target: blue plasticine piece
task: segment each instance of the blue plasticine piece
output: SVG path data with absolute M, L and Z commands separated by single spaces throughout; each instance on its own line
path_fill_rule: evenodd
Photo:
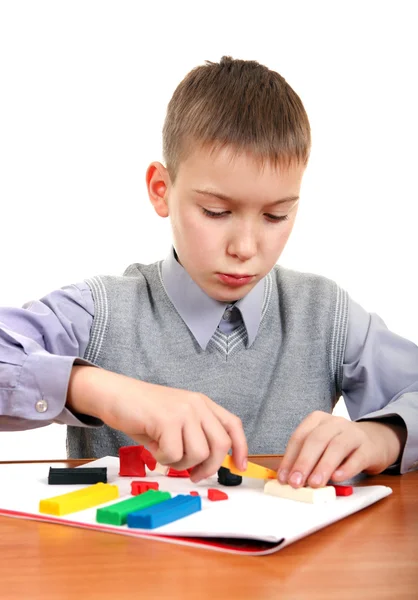
M 127 518 L 127 525 L 132 528 L 153 529 L 167 524 L 192 514 L 201 510 L 201 496 L 178 495 L 173 498 L 164 501 L 156 505 L 130 513 Z

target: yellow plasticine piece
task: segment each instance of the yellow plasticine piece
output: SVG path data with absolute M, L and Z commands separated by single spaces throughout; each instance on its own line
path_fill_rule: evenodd
M 41 500 L 39 506 L 39 512 L 45 514 L 60 516 L 90 508 L 107 502 L 115 499 L 119 497 L 118 486 L 100 482 L 97 484 L 78 490 L 61 495 Z
M 264 479 L 277 479 L 277 474 L 274 470 L 263 467 L 250 462 L 248 462 L 247 469 L 244 471 L 239 471 L 235 466 L 233 462 L 232 456 L 227 455 L 222 463 L 222 466 L 230 470 L 231 473 L 245 477 Z

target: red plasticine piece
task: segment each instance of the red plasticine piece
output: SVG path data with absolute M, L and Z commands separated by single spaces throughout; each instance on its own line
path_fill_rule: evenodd
M 189 478 L 190 476 L 190 474 L 188 470 L 178 470 L 171 468 L 169 468 L 167 475 L 169 477 L 180 477 Z
M 119 449 L 120 468 L 119 475 L 122 477 L 146 477 L 145 464 L 141 457 L 142 455 L 143 446 L 126 446 Z
M 228 499 L 228 495 L 224 492 L 220 490 L 211 488 L 209 489 L 208 490 L 208 499 L 212 501 L 217 501 L 224 500 Z
M 336 496 L 349 496 L 353 494 L 353 488 L 354 487 L 350 486 L 333 485 L 334 489 L 335 487 Z
M 149 490 L 150 489 L 158 490 L 159 488 L 159 484 L 160 483 L 156 482 L 134 481 L 132 482 L 131 483 L 131 494 L 134 495 L 138 495 L 143 493 Z
M 195 496 L 199 496 L 199 493 L 196 491 L 192 491 L 191 490 L 190 495 Z
M 142 459 L 145 463 L 148 468 L 152 471 L 154 471 L 156 466 L 157 461 L 156 460 L 150 452 L 144 447 L 142 447 L 141 456 Z

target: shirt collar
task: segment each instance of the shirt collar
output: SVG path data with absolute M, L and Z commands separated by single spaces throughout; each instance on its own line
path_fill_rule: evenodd
M 209 342 L 216 330 L 221 320 L 226 307 L 228 303 L 218 301 L 208 296 L 192 279 L 176 259 L 172 248 L 169 254 L 162 264 L 162 280 L 168 296 L 179 314 L 203 350 L 205 350 Z M 257 334 L 261 319 L 264 294 L 264 280 L 262 278 L 246 296 L 236 302 L 235 306 L 239 309 L 247 332 L 247 347 L 251 346 Z

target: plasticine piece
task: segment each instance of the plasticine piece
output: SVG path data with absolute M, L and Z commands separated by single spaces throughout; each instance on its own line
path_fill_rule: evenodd
M 144 493 L 150 489 L 157 490 L 159 489 L 159 483 L 157 482 L 134 481 L 133 481 L 131 483 L 131 494 L 134 495 L 138 495 Z
M 336 496 L 349 496 L 353 494 L 353 487 L 351 486 L 333 485 L 331 486 L 335 488 Z
M 154 471 L 156 467 L 157 462 L 156 460 L 150 452 L 144 447 L 142 447 L 141 456 L 142 460 L 151 471 Z
M 39 506 L 39 512 L 43 514 L 47 514 L 56 516 L 60 516 L 87 509 L 107 502 L 115 499 L 119 497 L 118 486 L 100 482 L 95 485 L 61 495 L 41 500 Z
M 199 493 L 196 491 L 191 491 L 189 492 L 191 496 L 195 496 L 195 497 L 199 496 Z
M 218 483 L 225 486 L 236 486 L 242 484 L 242 476 L 230 473 L 230 470 L 225 467 L 221 467 L 218 471 Z
M 276 479 L 277 475 L 276 471 L 255 464 L 248 461 L 247 469 L 244 471 L 239 471 L 235 466 L 231 457 L 233 456 L 227 455 L 222 463 L 222 466 L 230 470 L 232 474 L 253 478 L 268 479 Z
M 286 499 L 294 500 L 307 503 L 318 504 L 334 501 L 336 498 L 336 493 L 333 486 L 327 486 L 320 488 L 316 488 L 304 487 L 296 489 L 287 484 L 282 484 L 277 481 L 279 480 L 271 480 L 266 483 L 264 487 L 264 493 Z
M 208 488 L 208 499 L 212 501 L 228 500 L 228 495 L 224 492 L 220 490 L 212 488 Z
M 188 495 L 178 495 L 173 498 L 144 510 L 139 510 L 128 515 L 127 526 L 133 528 L 152 529 L 157 528 L 192 514 L 201 510 L 201 498 Z
M 190 476 L 190 474 L 188 470 L 178 470 L 171 468 L 170 467 L 167 473 L 167 476 L 170 477 L 189 478 Z
M 114 525 L 124 525 L 127 521 L 128 514 L 151 506 L 162 502 L 171 498 L 171 494 L 168 492 L 157 491 L 151 489 L 144 493 L 121 501 L 112 505 L 98 509 L 96 513 L 96 522 Z
M 59 484 L 59 485 L 82 484 L 94 484 L 100 482 L 107 483 L 107 467 L 81 468 L 58 468 L 50 467 L 48 479 L 48 484 L 53 485 Z
M 119 449 L 120 468 L 119 475 L 122 477 L 146 477 L 145 464 L 142 456 L 143 446 L 126 446 Z

